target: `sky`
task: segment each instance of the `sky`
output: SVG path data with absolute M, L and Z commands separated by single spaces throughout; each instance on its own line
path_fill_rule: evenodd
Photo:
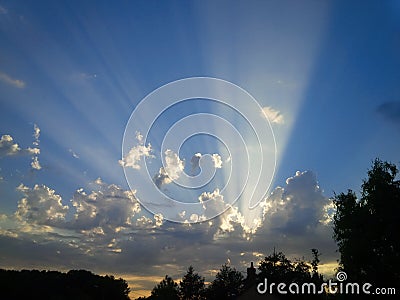
M 400 127 L 400 6 L 398 1 L 113 1 L 1 1 L 0 7 L 0 267 L 17 269 L 28 268 L 64 270 L 85 268 L 97 273 L 121 276 L 129 282 L 133 298 L 145 295 L 166 273 L 179 281 L 190 264 L 209 281 L 224 262 L 228 262 L 243 272 L 251 261 L 258 262 L 275 248 L 290 257 L 311 259 L 311 247 L 321 251 L 321 272 L 333 275 L 338 255 L 332 236 L 332 196 L 351 188 L 357 193 L 372 161 L 377 157 L 399 165 Z

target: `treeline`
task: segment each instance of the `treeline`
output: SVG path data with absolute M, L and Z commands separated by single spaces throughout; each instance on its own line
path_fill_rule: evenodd
M 123 300 L 130 299 L 128 295 L 130 290 L 126 281 L 121 278 L 117 279 L 112 276 L 100 276 L 85 270 L 72 270 L 66 273 L 55 271 L 21 270 L 22 271 L 0 269 L 0 299 L 55 299 L 59 300 L 70 299 L 80 299 L 84 300 L 97 299 L 110 299 Z
M 205 278 L 198 274 L 191 265 L 178 285 L 170 276 L 166 275 L 162 281 L 154 287 L 149 297 L 141 297 L 136 299 L 145 300 L 143 299 L 154 300 L 158 299 L 173 300 L 234 299 L 326 299 L 330 298 L 325 291 L 319 294 L 317 293 L 324 281 L 323 276 L 318 273 L 319 255 L 318 249 L 312 249 L 313 257 L 312 261 L 299 260 L 291 261 L 281 252 L 274 252 L 263 259 L 259 264 L 258 271 L 252 264 L 247 270 L 246 276 L 228 264 L 224 264 L 216 275 L 214 280 L 208 285 L 205 284 Z M 317 288 L 315 294 L 311 291 L 307 294 L 302 295 L 298 294 L 284 295 L 278 293 L 276 287 L 271 289 L 267 288 L 267 293 L 261 293 L 257 291 L 257 286 L 261 283 L 263 284 L 262 288 L 265 289 L 264 280 L 266 278 L 275 284 L 283 283 L 287 286 L 294 283 L 301 287 L 303 283 L 312 284 Z

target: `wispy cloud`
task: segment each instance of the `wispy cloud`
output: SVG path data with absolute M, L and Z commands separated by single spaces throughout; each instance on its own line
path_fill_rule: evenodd
M 386 102 L 382 104 L 377 108 L 377 112 L 385 119 L 394 123 L 400 125 L 400 102 L 396 102 L 395 101 L 391 102 Z
M 3 72 L 0 72 L 0 81 L 4 82 L 4 83 L 8 84 L 17 88 L 21 88 L 21 89 L 25 87 L 25 82 L 21 80 L 12 78 L 12 77 L 7 74 Z M 1 12 L 1 7 L 0 10 Z
M 272 123 L 277 124 L 284 124 L 284 118 L 283 114 L 279 111 L 269 106 L 267 106 L 262 108 L 262 112 L 267 119 Z
M 7 14 L 8 12 L 8 10 L 4 7 L 0 5 L 0 15 L 3 14 Z

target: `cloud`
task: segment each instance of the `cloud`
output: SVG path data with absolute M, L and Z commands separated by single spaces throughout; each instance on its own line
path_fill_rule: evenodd
M 199 169 L 199 164 L 200 160 L 203 155 L 201 153 L 197 153 L 193 155 L 191 159 L 191 170 L 192 174 L 198 167 Z M 212 154 L 212 156 L 211 157 L 215 168 L 222 168 L 222 159 L 220 155 L 218 154 Z
M 328 224 L 327 218 L 329 218 L 327 207 L 332 204 L 332 200 L 324 196 L 316 180 L 315 174 L 310 171 L 301 172 L 297 171 L 295 176 L 291 177 L 286 180 L 286 185 L 284 188 L 278 187 L 274 190 L 270 197 L 266 200 L 264 208 L 264 227 L 267 223 L 276 230 L 288 234 L 305 234 L 309 231 L 311 231 L 321 223 Z
M 8 156 L 29 155 L 36 155 L 40 154 L 40 149 L 36 148 L 31 148 L 29 147 L 25 149 L 21 149 L 18 144 L 14 142 L 12 136 L 8 135 L 2 135 L 1 139 L 0 140 L 0 158 L 3 157 Z
M 167 149 L 164 154 L 165 154 L 165 166 L 160 168 L 158 173 L 153 178 L 154 182 L 159 189 L 163 184 L 168 184 L 179 178 L 184 170 L 184 161 L 180 159 L 178 155 L 171 150 Z
M 136 139 L 138 143 L 138 145 L 134 147 L 132 147 L 126 156 L 120 160 L 119 159 L 119 164 L 123 167 L 130 167 L 134 169 L 140 169 L 140 165 L 138 163 L 141 159 L 143 157 L 155 157 L 150 153 L 152 152 L 152 148 L 150 143 L 146 146 L 144 145 L 143 136 L 138 132 L 136 132 Z
M 193 155 L 191 159 L 191 172 L 194 173 L 194 170 L 195 172 L 198 167 L 199 169 L 199 163 L 200 159 L 202 156 L 202 154 L 201 153 L 197 153 Z
M 222 160 L 220 155 L 218 154 L 212 154 L 212 158 L 214 163 L 214 167 L 217 168 L 222 168 Z
M 389 121 L 394 123 L 395 124 L 400 125 L 400 102 L 396 102 L 392 101 L 394 102 L 386 102 L 382 104 L 377 108 L 377 112 L 384 118 Z
M 68 152 L 71 153 L 71 154 L 74 158 L 79 159 L 80 158 L 78 154 L 71 149 L 68 149 Z
M 40 129 L 35 123 L 34 125 L 34 133 L 33 135 L 34 139 L 33 143 L 34 148 L 29 147 L 25 149 L 21 149 L 19 145 L 15 143 L 13 137 L 10 135 L 2 135 L 0 141 L 0 157 L 11 156 L 32 156 L 31 167 L 34 170 L 39 170 L 42 168 L 40 164 L 38 156 L 40 153 L 39 145 Z
M 18 79 L 14 79 L 5 73 L 1 72 L 0 73 L 0 81 L 2 81 L 7 84 L 8 84 L 17 88 L 24 88 L 25 86 L 25 82 L 23 81 Z M 0 8 L 0 12 L 1 14 L 1 10 Z
M 9 135 L 3 135 L 0 140 L 0 157 L 7 156 L 17 155 L 21 150 L 18 144 L 13 142 L 13 138 Z
M 154 214 L 155 225 L 159 227 L 162 226 L 164 218 L 162 214 L 160 213 L 156 214 Z
M 68 206 L 62 204 L 62 198 L 52 189 L 44 185 L 35 185 L 32 189 L 22 184 L 17 187 L 17 190 L 25 196 L 18 202 L 18 207 L 15 215 L 17 219 L 30 223 L 41 225 L 49 225 L 58 226 L 65 221 L 65 217 L 68 210 Z
M 41 131 L 39 127 L 38 128 L 37 124 L 34 124 L 34 135 L 33 133 L 34 140 L 33 145 L 35 146 L 39 146 L 40 139 L 39 141 L 40 134 L 40 130 Z
M 134 192 L 125 190 L 115 184 L 107 185 L 99 179 L 94 183 L 96 190 L 88 194 L 82 189 L 78 189 L 75 193 L 71 202 L 76 211 L 73 219 L 70 223 L 68 227 L 78 230 L 84 230 L 100 228 L 105 232 L 116 232 L 122 228 L 120 227 L 130 227 L 132 224 L 132 217 L 141 210 L 139 203 L 135 197 Z
M 32 156 L 31 167 L 34 170 L 41 170 L 42 168 L 38 159 L 38 156 L 34 156 L 33 158 Z
M 265 117 L 272 123 L 282 125 L 280 124 L 284 124 L 284 117 L 280 111 L 276 110 L 269 106 L 267 106 L 262 108 L 262 112 Z
M 133 192 L 125 190 L 113 184 L 107 184 L 99 178 L 90 184 L 91 193 L 80 189 L 75 193 L 71 201 L 70 212 L 61 203 L 61 197 L 54 196 L 56 192 L 42 186 L 36 188 L 42 197 L 27 194 L 36 190 L 21 186 L 29 205 L 17 208 L 21 219 L 32 224 L 44 224 L 58 229 L 34 233 L 17 229 L 0 232 L 0 244 L 7 245 L 0 250 L 0 255 L 7 258 L 11 266 L 29 266 L 65 268 L 86 268 L 98 272 L 162 277 L 166 272 L 175 278 L 181 277 L 188 265 L 192 264 L 207 280 L 216 275 L 211 271 L 219 268 L 221 264 L 229 258 L 232 264 L 240 270 L 244 271 L 250 261 L 259 261 L 276 247 L 278 251 L 282 251 L 291 258 L 307 256 L 312 248 L 318 248 L 322 254 L 323 263 L 336 261 L 337 256 L 333 239 L 329 208 L 331 200 L 324 196 L 314 173 L 308 171 L 296 173 L 287 179 L 285 185 L 276 188 L 264 203 L 264 209 L 256 227 L 253 231 L 246 231 L 244 224 L 245 215 L 240 210 L 240 206 L 231 206 L 226 204 L 221 191 L 217 189 L 201 194 L 198 200 L 203 204 L 204 210 L 203 214 L 180 214 L 194 221 L 202 221 L 204 217 L 226 208 L 226 212 L 216 218 L 195 224 L 182 224 L 165 221 L 162 215 L 149 215 L 146 210 L 141 210 Z M 49 207 L 59 214 L 58 221 L 50 219 Z M 32 205 L 39 202 L 39 198 L 43 200 L 43 205 Z
M 8 12 L 8 10 L 4 7 L 0 5 L 0 14 L 7 14 Z
M 40 134 L 40 128 L 36 125 L 38 124 L 34 124 L 34 132 L 33 136 L 34 138 L 33 145 L 37 147 L 39 146 L 40 139 L 39 141 Z M 39 161 L 38 156 L 39 153 L 38 153 L 33 156 L 32 157 L 31 168 L 34 170 L 38 170 L 42 169 L 42 168 Z

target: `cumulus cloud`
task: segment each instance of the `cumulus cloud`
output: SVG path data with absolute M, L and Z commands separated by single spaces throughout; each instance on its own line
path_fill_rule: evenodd
M 202 156 L 202 154 L 201 153 L 197 153 L 193 155 L 191 159 L 191 168 L 192 174 L 198 167 L 199 169 L 199 163 Z M 212 159 L 215 168 L 222 168 L 222 164 L 223 162 L 221 156 L 218 154 L 212 154 Z
M 140 165 L 138 163 L 142 158 L 143 157 L 152 157 L 154 156 L 150 153 L 152 152 L 152 148 L 150 143 L 147 144 L 147 146 L 144 144 L 143 137 L 139 132 L 136 132 L 136 139 L 138 143 L 137 145 L 131 148 L 127 155 L 120 160 L 119 159 L 119 164 L 123 167 L 130 167 L 134 169 L 140 169 Z
M 34 123 L 34 133 L 33 135 L 34 139 L 33 143 L 33 148 L 29 147 L 22 150 L 18 144 L 16 143 L 11 135 L 2 135 L 0 142 L 0 157 L 11 156 L 24 156 L 28 155 L 32 156 L 31 167 L 35 170 L 39 170 L 42 168 L 39 162 L 38 154 L 40 154 L 39 143 L 40 130 L 38 126 Z
M 0 157 L 7 156 L 17 155 L 21 150 L 21 149 L 17 143 L 14 143 L 13 138 L 9 135 L 3 135 L 0 140 Z
M 204 216 L 203 214 L 204 219 L 209 219 L 218 215 L 230 207 L 229 205 L 225 203 L 224 198 L 224 196 L 219 192 L 221 191 L 217 188 L 212 192 L 203 192 L 198 198 L 199 202 L 202 204 L 204 211 Z M 217 220 L 220 221 L 222 220 Z
M 160 213 L 156 214 L 154 214 L 155 225 L 159 227 L 162 226 L 164 219 L 163 215 Z
M 295 176 L 291 177 L 286 180 L 286 184 L 285 188 L 277 187 L 265 203 L 264 212 L 265 224 L 270 224 L 271 228 L 275 228 L 281 232 L 297 234 L 302 234 L 314 229 L 321 223 L 327 223 L 327 207 L 331 206 L 332 201 L 323 195 L 321 189 L 318 184 L 314 173 L 309 171 L 301 172 L 297 171 Z
M 17 190 L 25 196 L 18 202 L 18 207 L 15 216 L 20 220 L 40 225 L 49 225 L 58 226 L 65 221 L 65 217 L 68 211 L 68 206 L 62 204 L 62 198 L 52 189 L 44 185 L 35 185 L 32 189 L 22 184 L 17 187 Z
M 12 77 L 7 74 L 3 72 L 0 72 L 0 81 L 2 81 L 7 84 L 13 86 L 17 88 L 24 88 L 25 86 L 25 82 L 21 80 L 12 78 Z
M 86 230 L 96 228 L 101 228 L 105 232 L 117 232 L 123 227 L 130 227 L 132 224 L 132 217 L 141 210 L 140 205 L 135 196 L 134 192 L 125 190 L 115 184 L 107 185 L 100 180 L 96 180 L 97 190 L 87 194 L 82 188 L 76 191 L 71 202 L 76 211 L 73 219 L 70 223 L 70 228 Z
M 243 221 L 247 217 L 240 209 L 240 205 L 233 207 L 225 203 L 221 191 L 217 189 L 200 194 L 198 201 L 203 204 L 204 212 L 196 214 L 181 213 L 181 217 L 200 222 L 196 224 L 179 224 L 166 221 L 161 214 L 152 216 L 141 210 L 132 192 L 126 191 L 115 185 L 108 185 L 98 178 L 91 187 L 93 191 L 89 193 L 81 189 L 76 192 L 72 200 L 75 213 L 70 221 L 65 221 L 65 211 L 61 208 L 63 222 L 59 227 L 70 230 L 68 236 L 61 237 L 53 232 L 43 236 L 43 242 L 38 245 L 30 242 L 38 237 L 19 236 L 18 240 L 11 238 L 13 231 L 0 232 L 0 241 L 9 250 L 2 250 L 2 255 L 15 262 L 28 264 L 39 261 L 48 266 L 47 257 L 52 257 L 51 264 L 58 266 L 88 268 L 94 270 L 100 266 L 109 272 L 120 274 L 124 272 L 132 272 L 132 263 L 136 274 L 162 276 L 168 269 L 174 278 L 182 276 L 186 267 L 192 263 L 201 274 L 211 279 L 216 273 L 209 273 L 229 258 L 232 264 L 240 270 L 245 270 L 249 261 L 258 261 L 275 247 L 292 258 L 307 255 L 311 248 L 318 248 L 323 254 L 322 261 L 335 261 L 336 257 L 329 217 L 332 209 L 331 202 L 323 193 L 317 182 L 315 175 L 311 172 L 297 172 L 281 187 L 277 187 L 264 203 L 264 210 L 255 229 L 247 232 Z M 21 207 L 21 217 L 26 218 L 31 215 L 31 222 L 36 219 L 55 227 L 56 222 L 49 221 L 44 208 L 28 209 L 26 214 Z M 225 213 L 211 220 L 203 221 L 221 209 L 227 209 Z M 25 254 L 39 248 L 42 256 Z M 22 244 L 25 248 L 24 252 L 18 252 Z M 60 251 L 63 255 L 57 256 L 55 251 Z M 22 186 L 22 190 L 28 189 Z
M 265 117 L 272 123 L 282 125 L 280 124 L 284 124 L 284 117 L 281 112 L 269 106 L 267 106 L 262 108 L 262 112 Z
M 180 159 L 178 155 L 171 150 L 167 149 L 164 154 L 165 154 L 165 166 L 160 168 L 158 173 L 153 178 L 154 182 L 159 189 L 162 185 L 171 183 L 174 180 L 178 179 L 184 170 L 184 161 Z
M 33 158 L 32 156 L 31 167 L 34 170 L 38 170 L 42 169 L 42 168 L 38 159 L 38 156 L 34 156 Z

